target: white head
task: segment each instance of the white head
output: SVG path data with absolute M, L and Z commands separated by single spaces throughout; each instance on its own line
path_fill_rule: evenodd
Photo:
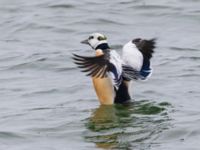
M 91 45 L 90 46 L 94 49 L 96 49 L 100 44 L 107 43 L 107 39 L 105 35 L 98 33 L 94 33 L 90 35 L 89 35 L 88 39 L 85 40 L 80 43 Z

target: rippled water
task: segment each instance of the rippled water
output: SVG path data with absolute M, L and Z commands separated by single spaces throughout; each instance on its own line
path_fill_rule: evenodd
M 121 149 L 156 150 L 160 149 L 165 150 L 198 150 L 200 138 L 200 104 L 199 100 L 200 94 L 199 80 L 200 72 L 200 1 L 196 0 L 123 0 L 99 1 L 85 0 L 81 1 L 63 0 L 56 1 L 50 0 L 36 1 L 18 0 L 0 0 L 0 117 L 0 149 L 19 150 L 53 150 L 80 149 L 84 150 L 93 149 Z M 156 37 L 158 41 L 156 52 L 153 61 L 154 73 L 148 82 L 134 82 L 131 92 L 135 103 L 125 106 L 100 106 L 93 90 L 90 79 L 82 74 L 71 61 L 71 53 L 77 53 L 87 55 L 93 55 L 89 47 L 80 44 L 79 42 L 87 37 L 91 32 L 101 32 L 107 35 L 111 46 L 120 52 L 123 44 L 134 38 L 139 37 L 149 38 Z

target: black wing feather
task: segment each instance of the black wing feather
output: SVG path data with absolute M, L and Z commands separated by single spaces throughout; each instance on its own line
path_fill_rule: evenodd
M 152 59 L 151 58 L 154 52 L 155 47 L 156 49 L 155 43 L 156 45 L 156 40 L 155 38 L 148 40 L 137 38 L 139 39 L 134 39 L 132 42 L 136 44 L 137 48 L 142 52 L 143 56 L 144 56 L 148 59 Z
M 99 78 L 103 78 L 106 77 L 106 72 L 110 71 L 109 70 L 110 63 L 109 60 L 109 54 L 106 54 L 99 56 L 90 57 L 86 56 L 82 56 L 75 54 L 73 54 L 73 57 L 72 57 L 74 61 L 74 63 L 78 65 L 78 68 L 80 68 L 82 72 L 87 72 L 87 74 L 85 75 Z
M 137 71 L 130 66 L 126 65 L 124 65 L 122 66 L 123 72 L 123 76 L 126 80 L 130 81 L 128 80 L 132 80 L 135 79 L 136 80 L 140 78 L 140 74 L 139 71 Z

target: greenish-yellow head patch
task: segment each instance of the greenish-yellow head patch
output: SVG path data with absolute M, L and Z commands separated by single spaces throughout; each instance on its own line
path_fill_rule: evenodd
M 104 34 L 103 36 L 99 36 L 97 39 L 100 41 L 107 40 L 107 38 Z

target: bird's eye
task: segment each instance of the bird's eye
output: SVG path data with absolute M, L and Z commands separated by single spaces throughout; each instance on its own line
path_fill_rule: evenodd
M 90 40 L 94 38 L 93 36 L 89 36 L 88 40 L 89 39 Z

